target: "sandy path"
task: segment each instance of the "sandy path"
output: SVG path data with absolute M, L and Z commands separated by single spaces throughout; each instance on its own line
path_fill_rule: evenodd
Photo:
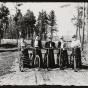
M 12 66 L 10 71 L 13 72 L 8 74 L 7 74 L 0 77 L 0 85 L 78 85 L 78 86 L 82 85 L 86 86 L 84 85 L 88 85 L 88 76 L 87 78 L 88 74 L 88 70 L 87 69 L 83 69 L 76 73 L 77 72 L 73 72 L 75 71 L 71 69 L 60 70 L 59 68 L 53 69 L 50 71 L 49 71 L 42 69 L 39 71 L 38 71 L 35 69 L 34 68 L 30 69 L 25 68 L 25 71 L 24 72 L 20 72 L 19 69 L 18 58 L 15 58 L 15 61 L 13 62 L 13 66 Z M 15 53 L 16 57 L 18 54 L 19 53 Z

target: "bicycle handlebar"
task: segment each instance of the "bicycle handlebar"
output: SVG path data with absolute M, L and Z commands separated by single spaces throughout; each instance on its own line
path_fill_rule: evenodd
M 68 48 L 47 48 L 43 47 L 43 48 L 31 47 L 33 48 L 29 48 L 33 50 L 34 49 L 39 49 L 37 50 L 46 49 L 51 49 L 58 50 L 61 49 L 59 50 L 64 49 L 72 49 L 70 50 L 80 48 L 80 47 Z

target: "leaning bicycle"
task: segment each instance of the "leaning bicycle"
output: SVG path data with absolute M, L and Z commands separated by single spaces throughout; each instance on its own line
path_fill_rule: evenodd
M 19 64 L 19 68 L 21 72 L 24 72 L 24 68 L 28 68 L 33 67 L 38 69 L 39 71 L 40 67 L 40 58 L 36 51 L 36 48 L 32 48 L 31 52 L 29 48 L 25 49 L 25 48 L 21 51 L 20 52 Z M 25 53 L 25 50 L 28 50 L 28 55 L 27 52 L 25 56 L 23 53 L 23 50 Z M 34 55 L 33 53 L 32 49 L 33 51 L 34 49 Z
M 74 47 L 74 48 L 72 48 L 72 53 L 70 58 L 70 66 L 72 61 L 73 62 L 73 67 L 75 72 L 77 72 L 77 68 L 78 68 L 78 66 L 80 66 L 81 64 L 79 64 L 79 61 L 81 63 L 81 60 L 80 61 L 78 60 L 79 57 L 81 59 L 80 55 L 81 55 L 80 48 L 79 47 Z M 77 50 L 79 50 L 79 52 Z M 71 61 L 71 60 L 73 60 Z M 78 52 L 78 53 L 77 52 Z M 79 54 L 78 54 L 79 53 Z
M 40 56 L 38 54 L 37 50 L 42 50 L 38 48 L 34 48 L 35 55 L 34 60 L 34 68 L 38 68 L 36 69 L 40 70 Z
M 43 48 L 47 50 L 47 53 L 45 53 L 44 61 L 44 65 L 46 65 L 46 68 L 49 69 L 50 62 L 49 58 L 49 54 L 50 50 L 55 49 L 53 48 Z

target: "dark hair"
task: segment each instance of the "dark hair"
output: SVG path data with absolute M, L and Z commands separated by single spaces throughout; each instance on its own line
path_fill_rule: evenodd
M 76 38 L 78 36 L 74 35 L 73 34 L 72 38 Z
M 58 44 L 58 48 L 62 47 L 61 46 L 61 42 L 59 40 Z
M 37 36 L 39 36 L 38 34 Z

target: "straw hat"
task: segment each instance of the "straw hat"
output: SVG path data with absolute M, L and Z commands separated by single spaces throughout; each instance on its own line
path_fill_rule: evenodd
M 61 36 L 60 39 L 63 39 L 65 37 Z

